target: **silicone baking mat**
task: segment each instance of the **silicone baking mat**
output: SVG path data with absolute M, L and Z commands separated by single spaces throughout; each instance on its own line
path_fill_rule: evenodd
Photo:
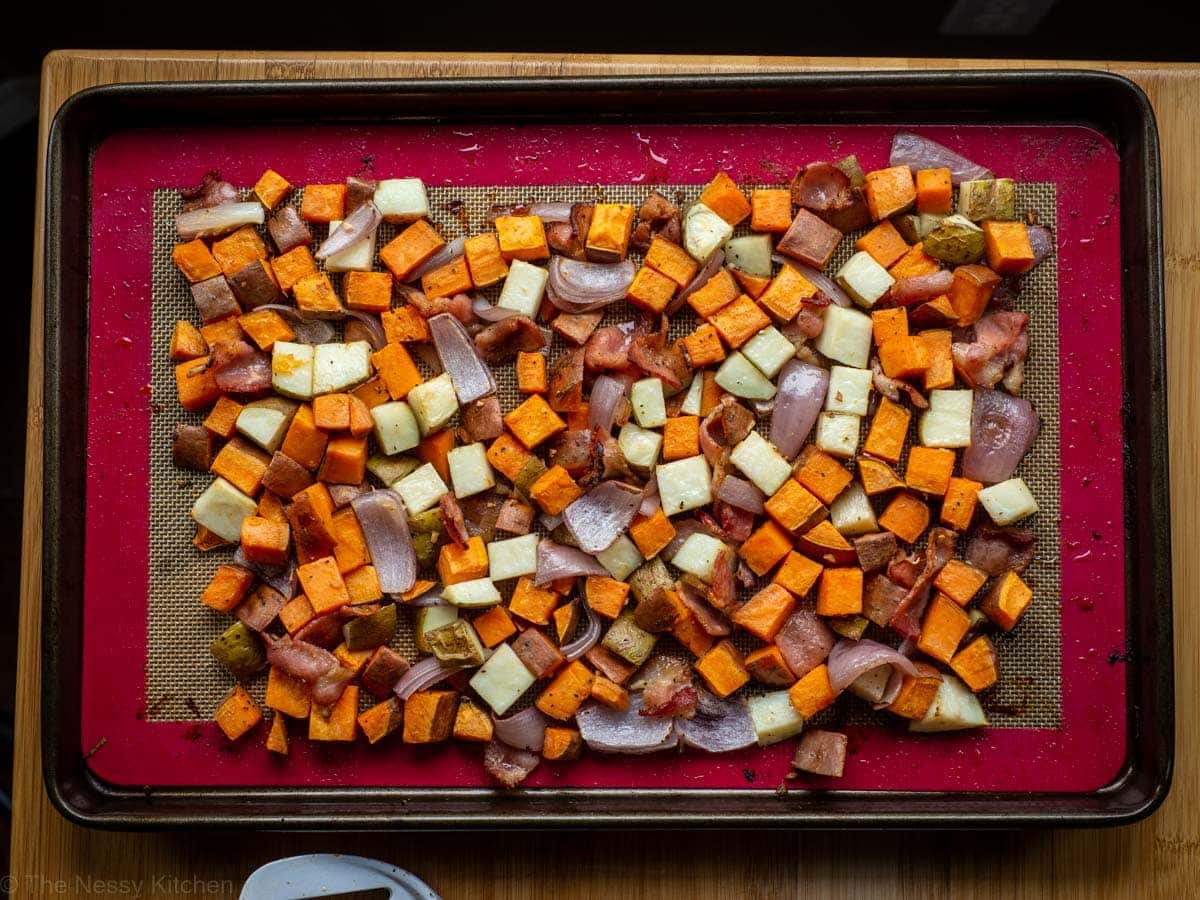
M 228 552 L 201 554 L 192 547 L 188 508 L 209 479 L 174 469 L 170 459 L 170 429 L 186 416 L 175 402 L 171 367 L 163 350 L 175 319 L 195 319 L 189 290 L 169 260 L 179 191 L 213 166 L 237 184 L 251 184 L 268 164 L 299 184 L 337 181 L 354 172 L 421 175 L 430 186 L 431 217 L 446 236 L 482 227 L 490 204 L 535 199 L 605 199 L 638 203 L 652 187 L 689 201 L 718 167 L 747 185 L 785 182 L 803 162 L 855 152 L 866 169 L 884 165 L 892 128 L 690 126 L 679 128 L 369 129 L 349 135 L 311 129 L 168 135 L 145 132 L 115 136 L 100 148 L 94 161 L 92 319 L 88 533 L 86 552 L 84 750 L 100 745 L 89 761 L 96 773 L 117 783 L 466 785 L 483 783 L 477 750 L 453 746 L 416 750 L 396 742 L 374 748 L 293 746 L 293 758 L 281 767 L 252 736 L 231 748 L 206 719 L 231 681 L 206 650 L 227 622 L 196 602 L 197 593 Z M 1110 778 L 1123 758 L 1123 690 L 1120 669 L 1110 658 L 1123 643 L 1120 590 L 1096 591 L 1106 569 L 1120 585 L 1120 334 L 1119 309 L 1115 154 L 1101 136 L 1085 129 L 1009 128 L 920 129 L 1021 182 L 1018 206 L 1059 231 L 1059 253 L 1024 280 L 1018 306 L 1031 314 L 1032 347 L 1025 391 L 1043 419 L 1042 433 L 1021 471 L 1039 499 L 1039 552 L 1029 575 L 1036 599 L 1018 630 L 1000 639 L 1001 683 L 984 697 L 994 727 L 981 734 L 912 738 L 848 703 L 824 715 L 852 732 L 855 754 L 839 787 L 882 789 L 1095 789 Z M 532 785 L 774 787 L 786 769 L 790 743 L 721 757 L 660 755 L 639 760 L 595 758 L 534 774 Z M 93 692 L 137 659 L 138 706 L 131 711 L 109 691 L 104 706 Z M 112 534 L 96 522 L 124 508 L 121 546 L 97 557 L 98 543 Z M 1058 754 L 1087 745 L 1090 765 L 1054 765 Z M 106 263 L 123 273 L 122 290 L 104 295 Z M 1092 466 L 1071 497 L 1073 455 Z M 120 627 L 121 643 L 97 637 L 96 621 Z M 127 376 L 139 399 L 119 395 L 114 384 Z M 1090 378 L 1073 350 L 1087 341 Z M 1073 661 L 1067 655 L 1078 638 L 1091 645 Z M 98 417 L 98 405 L 121 406 L 119 416 Z M 518 401 L 502 381 L 501 398 L 506 410 Z M 109 602 L 119 579 L 124 602 Z M 614 308 L 608 318 L 619 322 L 629 311 Z M 1086 280 L 1076 275 L 1081 259 L 1089 265 Z M 852 250 L 846 240 L 831 268 Z M 403 628 L 397 646 L 412 646 Z M 1089 526 L 1073 537 L 1071 522 Z M 1101 392 L 1106 375 L 1115 389 Z M 1107 520 L 1091 518 L 1105 506 Z

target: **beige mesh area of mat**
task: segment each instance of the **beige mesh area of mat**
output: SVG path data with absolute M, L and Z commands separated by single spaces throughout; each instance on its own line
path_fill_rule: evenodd
M 172 222 L 182 203 L 178 192 L 162 190 L 154 195 L 152 388 L 155 401 L 151 432 L 151 507 L 147 682 L 148 716 L 155 720 L 189 720 L 210 715 L 233 680 L 210 656 L 208 646 L 232 620 L 201 605 L 197 598 L 216 568 L 232 556 L 230 549 L 200 553 L 191 543 L 195 529 L 188 510 L 210 478 L 176 469 L 171 458 L 171 432 L 177 421 L 200 422 L 204 416 L 183 411 L 175 398 L 173 367 L 166 352 L 175 320 L 197 321 L 188 285 L 172 263 L 171 252 L 177 240 Z M 1044 420 L 1040 436 L 1018 472 L 1031 486 L 1042 511 L 1027 522 L 1038 534 L 1038 553 L 1026 576 L 1035 593 L 1031 607 L 1014 633 L 996 637 L 1001 667 L 1000 683 L 983 696 L 991 720 L 996 727 L 1057 727 L 1060 721 L 1059 578 L 1058 497 L 1059 482 L 1056 261 L 1052 258 L 1035 269 L 1023 283 L 1018 307 L 1031 315 L 1031 344 L 1024 392 Z M 650 188 L 633 184 L 601 187 L 563 186 L 505 188 L 429 188 L 431 220 L 447 238 L 485 229 L 489 206 L 535 199 L 572 201 L 603 200 L 639 204 Z M 1055 185 L 1038 183 L 1018 186 L 1019 210 L 1033 210 L 1043 224 L 1055 226 Z M 521 402 L 512 369 L 497 373 L 501 403 L 505 413 Z M 866 722 L 874 715 L 858 702 L 838 704 L 822 718 Z M 394 646 L 413 660 L 412 611 L 404 610 Z M 663 193 L 684 203 L 696 199 L 701 186 L 657 186 Z M 672 338 L 684 335 L 696 325 L 687 306 L 672 322 Z M 633 311 L 623 303 L 608 309 L 604 324 L 627 320 Z M 843 241 L 828 270 L 835 271 L 853 251 L 853 239 Z M 382 248 L 398 228 L 384 223 L 376 244 Z M 567 345 L 557 334 L 547 352 L 551 360 Z M 261 701 L 265 687 L 265 676 L 246 687 Z M 323 226 L 313 228 L 318 242 L 325 234 Z M 484 293 L 494 300 L 498 288 Z

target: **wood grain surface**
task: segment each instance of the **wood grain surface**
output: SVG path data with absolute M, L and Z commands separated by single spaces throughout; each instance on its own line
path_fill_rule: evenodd
M 662 56 L 293 53 L 133 51 L 60 51 L 46 58 L 42 80 L 38 234 L 33 287 L 11 865 L 9 878 L 0 883 L 22 896 L 83 896 L 120 890 L 136 896 L 235 896 L 247 874 L 266 861 L 293 853 L 331 851 L 372 855 L 417 872 L 446 898 L 616 897 L 677 898 L 775 897 L 970 900 L 974 898 L 1180 898 L 1200 896 L 1200 759 L 1191 751 L 1200 736 L 1195 710 L 1200 664 L 1199 556 L 1192 549 L 1200 523 L 1200 383 L 1190 357 L 1200 338 L 1200 67 L 1140 63 Z M 1134 79 L 1147 92 L 1156 110 L 1163 148 L 1172 483 L 1175 560 L 1177 747 L 1174 789 L 1162 809 L 1140 825 L 1115 830 L 997 834 L 637 833 L 446 835 L 250 835 L 124 834 L 88 831 L 70 825 L 51 808 L 43 789 L 39 745 L 42 392 L 41 162 L 48 124 L 62 101 L 83 88 L 102 83 L 223 79 L 747 72 L 877 68 L 1026 68 L 1064 66 L 1110 70 Z

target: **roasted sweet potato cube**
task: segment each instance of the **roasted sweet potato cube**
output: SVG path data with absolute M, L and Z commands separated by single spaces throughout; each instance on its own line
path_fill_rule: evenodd
M 627 299 L 634 304 L 652 313 L 659 314 L 665 310 L 675 293 L 676 283 L 668 277 L 645 265 L 637 271 L 627 293 Z
M 976 508 L 979 490 L 984 486 L 980 483 L 969 479 L 951 476 L 943 500 L 940 517 L 942 523 L 958 531 L 965 531 L 969 526 Z
M 916 189 L 911 169 L 906 165 L 899 165 L 867 173 L 864 189 L 869 211 L 873 220 L 878 221 L 903 212 L 910 208 L 916 201 Z
M 239 684 L 231 688 L 214 714 L 214 720 L 228 739 L 234 741 L 246 734 L 262 721 L 262 713 L 257 703 Z
M 896 536 L 892 532 L 885 531 L 875 534 L 863 535 L 855 538 L 853 542 L 859 566 L 865 574 L 884 569 L 895 555 L 897 548 Z
M 550 761 L 559 761 L 576 759 L 582 751 L 583 743 L 579 730 L 556 726 L 551 726 L 545 729 L 542 752 L 543 758 Z
M 757 188 L 752 191 L 750 200 L 751 210 L 751 229 L 756 232 L 785 233 L 792 222 L 792 211 L 791 192 L 788 188 L 770 189 L 761 189 Z
M 178 268 L 188 281 L 192 283 L 203 281 L 221 274 L 221 268 L 204 242 L 198 238 L 191 241 L 176 245 L 172 251 L 172 258 Z
M 985 239 L 985 250 L 989 267 L 997 273 L 1003 275 L 1024 273 L 1033 267 L 1034 257 L 1028 236 L 1028 228 L 1024 222 L 986 221 L 982 223 Z
M 566 429 L 566 424 L 540 395 L 531 395 L 519 406 L 504 417 L 505 424 L 524 446 L 531 450 L 552 436 Z
M 300 212 L 301 217 L 309 222 L 326 223 L 345 220 L 345 210 L 346 184 L 311 184 L 305 186 Z
M 827 510 L 816 496 L 794 479 L 789 478 L 779 490 L 764 503 L 765 510 L 770 517 L 787 531 L 794 532 L 809 529 L 828 514 Z
M 327 715 L 315 705 L 309 715 L 309 741 L 342 742 L 347 743 L 355 741 L 357 727 L 357 715 L 359 689 L 357 685 L 348 685 Z
M 241 307 L 248 310 L 253 310 L 266 305 L 284 303 L 286 298 L 277 281 L 269 261 L 265 260 L 255 260 L 229 276 L 229 284 Z
M 726 355 L 716 328 L 709 324 L 704 324 L 682 339 L 682 347 L 692 368 L 699 369 L 723 361 Z
M 326 273 L 316 273 L 302 278 L 293 285 L 293 292 L 297 307 L 302 311 L 321 317 L 339 317 L 344 311 L 341 303 Z
M 542 352 L 518 352 L 517 362 L 515 367 L 519 391 L 524 394 L 538 393 L 543 395 L 547 390 L 547 381 L 546 358 Z
M 911 415 L 904 407 L 884 397 L 875 414 L 863 448 L 865 452 L 891 463 L 898 463 L 908 430 Z
M 711 316 L 710 321 L 721 337 L 732 348 L 738 348 L 760 331 L 770 325 L 771 321 L 756 302 L 743 294 Z
M 272 270 L 281 289 L 285 291 L 291 291 L 297 282 L 308 276 L 318 274 L 315 262 L 308 247 L 302 245 L 294 248 L 270 261 Z
M 952 332 L 947 329 L 921 331 L 917 336 L 924 344 L 929 361 L 929 366 L 924 373 L 924 387 L 926 391 L 953 388 L 955 380 L 952 353 Z
M 180 320 L 175 323 L 169 347 L 169 354 L 171 359 L 177 361 L 187 361 L 206 356 L 209 352 L 207 343 L 199 330 L 191 323 L 184 320 Z
M 873 330 L 873 338 L 876 345 L 883 345 L 887 340 L 909 337 L 907 310 L 903 307 L 892 307 L 894 308 L 872 310 L 871 314 Z
M 1000 280 L 1000 276 L 990 268 L 978 265 L 963 265 L 954 269 L 952 284 L 948 295 L 951 304 L 958 317 L 958 325 L 964 327 L 975 323 L 983 314 Z
M 809 445 L 800 455 L 794 474 L 797 481 L 821 502 L 827 505 L 833 502 L 850 483 L 854 477 L 835 458 L 813 446 Z
M 954 451 L 950 449 L 913 446 L 909 452 L 905 477 L 909 488 L 924 493 L 936 496 L 943 496 L 948 489 L 956 459 Z
M 771 642 L 795 607 L 797 602 L 791 593 L 776 583 L 771 583 L 758 592 L 734 612 L 731 618 L 733 622 L 764 641 Z
M 527 215 L 525 216 L 498 216 L 494 223 L 502 257 L 506 261 L 517 259 L 532 261 L 550 258 L 549 249 L 542 220 L 537 216 Z
M 806 721 L 835 702 L 836 696 L 830 684 L 827 664 L 821 663 L 795 682 L 789 690 L 789 699 L 796 710 Z
M 359 714 L 358 719 L 358 725 L 370 744 L 374 744 L 401 728 L 404 720 L 404 708 L 399 698 L 393 696 Z
M 669 631 L 682 619 L 689 615 L 689 611 L 676 591 L 659 587 L 649 595 L 641 599 L 634 610 L 634 621 L 637 626 L 650 633 L 659 633 Z
M 627 691 L 619 685 L 602 675 L 596 674 L 593 678 L 591 690 L 591 697 L 609 708 L 624 710 L 628 709 L 629 703 L 629 696 Z
M 509 612 L 527 622 L 537 625 L 545 625 L 549 623 L 551 614 L 561 599 L 556 592 L 546 587 L 537 587 L 529 576 L 520 576 L 509 604 Z
M 716 273 L 700 288 L 688 296 L 687 302 L 701 318 L 708 318 L 740 296 L 739 286 L 727 268 L 722 268 Z
M 535 701 L 537 708 L 546 715 L 560 721 L 569 721 L 590 696 L 593 674 L 581 661 L 575 660 L 561 668 Z
M 895 264 L 909 249 L 909 245 L 890 221 L 885 219 L 857 240 L 854 245 L 856 250 L 866 252 L 881 266 L 888 268 Z
M 293 635 L 315 618 L 315 612 L 304 594 L 299 594 L 290 601 L 280 610 L 279 619 L 289 634 Z
M 916 336 L 897 336 L 885 340 L 878 348 L 880 364 L 886 376 L 899 379 L 923 378 L 929 367 L 929 358 L 926 343 Z
M 495 233 L 488 232 L 466 238 L 464 252 L 471 280 L 477 288 L 484 288 L 497 283 L 508 274 L 508 266 L 501 252 L 498 238 Z
M 214 242 L 212 246 L 212 254 L 225 276 L 231 276 L 248 264 L 268 257 L 266 245 L 253 226 L 245 225 L 228 235 Z
M 858 459 L 859 472 L 860 480 L 866 493 L 873 497 L 889 491 L 905 487 L 904 483 L 894 471 L 884 462 L 863 456 Z
M 920 662 L 913 663 L 919 672 L 916 676 L 903 675 L 899 693 L 887 710 L 906 719 L 920 719 L 924 717 L 932 703 L 941 684 L 942 676 L 931 664 Z
M 388 273 L 380 272 L 351 271 L 346 273 L 343 279 L 343 290 L 345 297 L 345 304 L 348 309 L 374 313 L 380 313 L 390 310 L 393 280 Z
M 278 173 L 272 169 L 268 168 L 254 185 L 253 192 L 267 210 L 273 209 L 288 192 L 291 188 L 291 184 Z
M 272 665 L 269 670 L 265 698 L 265 706 L 293 718 L 305 718 L 310 714 L 311 704 L 308 685 L 302 680 L 293 676 Z
M 194 425 L 180 422 L 176 425 L 173 433 L 172 454 L 174 464 L 180 468 L 203 472 L 207 472 L 212 464 L 215 447 L 214 435 L 202 425 Z
M 764 684 L 782 686 L 789 686 L 796 680 L 786 663 L 781 652 L 777 646 L 770 644 L 748 654 L 745 658 L 745 666 L 755 680 Z
M 481 642 L 488 648 L 493 648 L 507 640 L 515 634 L 517 629 L 507 609 L 502 606 L 495 606 L 473 619 L 472 624 Z
M 415 270 L 425 262 L 445 244 L 444 240 L 427 220 L 419 219 L 406 228 L 379 251 L 380 259 L 398 282 L 408 281 Z
M 451 585 L 487 577 L 489 569 L 489 561 L 487 549 L 481 537 L 477 535 L 469 538 L 465 547 L 460 547 L 451 542 L 443 545 L 440 550 L 437 566 L 439 577 L 443 585 Z
M 271 352 L 276 341 L 292 342 L 295 338 L 295 332 L 281 316 L 273 310 L 255 310 L 239 317 L 238 321 L 241 328 L 262 351 Z
M 940 262 L 924 252 L 923 243 L 919 242 L 914 245 L 895 263 L 888 269 L 889 275 L 898 280 L 904 278 L 931 274 L 940 270 L 941 266 Z
M 685 287 L 693 280 L 699 269 L 699 263 L 677 244 L 657 234 L 652 240 L 644 259 L 645 265 L 665 276 L 675 283 L 680 288 Z
M 453 735 L 456 739 L 480 743 L 486 743 L 492 740 L 494 732 L 492 718 L 469 698 L 463 697 L 460 701 L 454 722 Z
M 624 258 L 628 249 L 634 215 L 633 205 L 616 203 L 595 203 L 593 207 L 591 220 L 587 231 L 585 243 L 585 253 L 589 259 L 599 262 L 614 262 Z
M 279 252 L 284 255 L 299 247 L 307 247 L 313 243 L 313 235 L 308 225 L 300 216 L 296 208 L 290 205 L 284 205 L 267 221 L 267 229 Z
M 511 645 L 514 652 L 536 678 L 548 677 L 554 674 L 565 661 L 559 649 L 537 628 L 527 628 Z
M 350 603 L 350 597 L 333 556 L 329 556 L 298 566 L 297 575 L 304 592 L 318 615 L 332 612 Z
M 364 480 L 367 455 L 367 439 L 346 435 L 332 438 L 329 442 L 318 475 L 319 480 L 332 483 L 358 485 Z
M 242 338 L 242 333 L 235 313 L 226 318 L 203 325 L 200 329 L 201 334 L 210 348 L 222 341 L 236 341 Z M 239 308 L 236 312 L 241 312 Z
M 446 740 L 451 736 L 455 718 L 457 695 L 454 691 L 440 690 L 415 692 L 406 702 L 403 729 L 403 742 L 413 744 L 435 743 Z
M 719 171 L 701 193 L 699 200 L 729 224 L 735 226 L 752 213 L 752 207 L 745 195 L 729 175 L 723 171 Z
M 813 284 L 791 265 L 784 264 L 758 299 L 761 306 L 765 309 L 780 323 L 789 322 L 796 317 L 801 310 L 805 301 L 811 300 L 816 296 L 817 290 Z
M 944 664 L 949 664 L 963 638 L 970 627 L 969 617 L 957 603 L 941 592 L 936 592 L 926 609 L 922 622 L 920 635 L 917 644 L 918 649 L 928 656 Z
M 723 698 L 728 696 L 748 682 L 750 678 L 741 653 L 730 640 L 726 639 L 717 643 L 695 663 L 694 667 L 712 693 Z
M 957 652 L 951 660 L 950 667 L 973 692 L 979 692 L 995 684 L 998 678 L 998 662 L 994 645 L 988 637 L 981 635 Z
M 918 213 L 947 214 L 951 212 L 952 200 L 952 187 L 951 170 L 947 168 L 920 169 L 915 173 L 916 207 Z
M 998 627 L 1007 632 L 1012 630 L 1031 602 L 1032 591 L 1015 571 L 1008 571 L 997 579 L 980 603 L 980 610 Z
M 880 526 L 894 533 L 902 540 L 908 543 L 914 543 L 929 525 L 930 517 L 928 506 L 914 494 L 904 491 L 895 495 L 878 520 Z
M 828 263 L 843 236 L 841 231 L 827 223 L 805 208 L 799 208 L 790 226 L 777 245 L 778 251 L 822 271 Z
M 960 606 L 965 607 L 976 595 L 988 578 L 985 572 L 962 560 L 950 559 L 934 581 L 934 587 L 956 602 Z
M 236 315 L 242 311 L 224 275 L 218 274 L 217 276 L 192 284 L 190 288 L 197 311 L 203 323 L 207 324 Z M 209 344 L 216 343 L 212 339 Z
M 664 424 L 662 453 L 664 461 L 676 460 L 698 455 L 700 451 L 699 442 L 699 432 L 700 420 L 698 416 L 685 416 L 670 417 Z
M 202 603 L 219 612 L 231 612 L 242 602 L 254 581 L 253 573 L 239 566 L 220 565 L 200 597 Z
M 793 550 L 793 544 L 790 534 L 773 521 L 765 520 L 740 547 L 739 554 L 751 570 L 757 575 L 762 576 Z
M 816 609 L 819 615 L 828 616 L 844 616 L 861 614 L 863 607 L 863 570 L 857 566 L 826 568 L 822 574 L 818 590 Z
M 766 276 L 753 275 L 738 269 L 731 269 L 733 275 L 743 292 L 757 301 L 767 289 L 772 279 Z
M 250 516 L 243 519 L 241 527 L 241 544 L 242 550 L 248 561 L 273 565 L 282 565 L 287 562 L 290 539 L 290 527 L 286 522 L 282 523 L 255 516 Z
M 223 446 L 215 458 L 211 467 L 212 473 L 224 478 L 248 496 L 253 496 L 257 494 L 270 461 L 270 456 L 263 451 L 239 437 L 235 437 Z
M 276 714 L 272 718 L 266 746 L 269 751 L 281 756 L 287 756 L 289 752 L 287 729 L 284 717 Z
M 453 296 L 457 294 L 469 292 L 473 287 L 465 258 L 458 257 L 422 275 L 421 279 L 422 289 L 428 298 L 433 299 Z
M 848 565 L 856 561 L 856 554 L 853 547 L 837 530 L 829 520 L 825 520 L 797 537 L 797 548 L 809 557 L 815 557 L 823 563 Z
M 824 567 L 819 563 L 798 552 L 792 551 L 786 557 L 774 576 L 772 582 L 781 586 L 797 597 L 804 597 L 816 582 Z
M 630 589 L 630 585 L 604 576 L 587 576 L 585 583 L 585 599 L 589 606 L 598 614 L 607 618 L 614 620 L 619 616 L 625 607 Z

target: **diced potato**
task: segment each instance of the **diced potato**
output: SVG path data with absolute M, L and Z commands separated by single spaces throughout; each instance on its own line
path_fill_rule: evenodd
M 759 332 L 742 346 L 741 353 L 768 378 L 774 378 L 786 363 L 796 355 L 796 346 L 772 325 Z
M 668 517 L 712 503 L 711 482 L 712 475 L 707 461 L 702 454 L 657 466 L 657 481 L 662 509 Z
M 755 731 L 758 746 L 767 746 L 797 735 L 803 729 L 804 721 L 791 702 L 788 690 L 781 690 L 747 698 L 747 710 Z
M 861 484 L 855 480 L 837 498 L 830 507 L 830 520 L 839 533 L 847 537 L 851 537 L 876 532 L 879 528 L 872 505 Z
M 333 343 L 316 345 L 313 369 L 313 394 L 317 395 L 344 391 L 367 380 L 371 373 L 370 361 L 371 347 L 367 341 L 357 341 L 346 344 Z
M 299 399 L 311 399 L 313 395 L 313 365 L 315 353 L 312 345 L 280 341 L 275 341 L 272 351 L 272 387 L 280 394 Z
M 861 419 L 857 414 L 823 411 L 818 416 L 815 442 L 818 448 L 831 455 L 843 458 L 853 458 L 858 445 Z
M 629 421 L 621 430 L 618 437 L 619 446 L 630 465 L 643 469 L 648 469 L 654 466 L 658 459 L 663 440 L 661 434 L 641 428 Z
M 428 216 L 429 210 L 427 195 L 423 181 L 418 178 L 383 179 L 378 183 L 374 196 L 374 203 L 386 221 L 398 223 L 410 222 Z
M 366 467 L 368 472 L 386 486 L 391 486 L 420 467 L 421 463 L 417 458 L 408 455 L 394 456 L 388 456 L 380 454 L 375 454 L 367 459 Z
M 660 379 L 651 377 L 639 380 L 632 385 L 630 399 L 633 412 L 638 424 L 644 428 L 658 428 L 664 425 L 667 418 L 663 385 Z
M 391 486 L 401 497 L 410 516 L 416 515 L 429 509 L 437 503 L 442 495 L 449 491 L 432 464 L 426 463 L 396 482 Z
M 697 532 L 687 538 L 671 560 L 672 565 L 707 582 L 711 581 L 713 569 L 718 556 L 728 550 L 724 543 L 705 533 Z
M 892 666 L 885 664 L 870 670 L 859 676 L 848 688 L 856 696 L 871 703 L 880 703 L 885 695 L 886 687 L 892 672 Z
M 737 468 L 769 497 L 774 495 L 790 476 L 791 467 L 787 460 L 776 450 L 774 446 L 755 431 L 751 431 L 732 451 L 730 459 Z
M 896 281 L 867 251 L 858 251 L 841 267 L 836 276 L 837 282 L 862 306 L 870 308 L 885 295 Z
M 533 685 L 536 679 L 508 644 L 501 644 L 469 681 L 471 687 L 491 708 L 495 714 L 502 715 Z
M 997 525 L 1010 525 L 1038 512 L 1038 505 L 1027 485 L 1021 477 L 1015 477 L 1006 481 L 998 483 L 982 489 L 978 492 L 978 500 Z
M 326 258 L 325 267 L 328 272 L 372 271 L 377 233 L 373 231 L 368 237 L 345 249 Z M 341 224 L 341 220 L 332 220 L 329 224 L 329 235 L 333 234 Z
M 533 575 L 536 570 L 536 556 L 539 539 L 537 534 L 532 533 L 505 540 L 491 542 L 487 545 L 489 564 L 489 576 L 492 581 L 496 582 L 525 575 Z
M 644 560 L 635 543 L 627 535 L 622 534 L 610 547 L 596 554 L 596 558 L 610 573 L 615 580 L 622 581 L 639 568 Z
M 235 425 L 238 432 L 248 440 L 270 453 L 274 453 L 281 445 L 298 406 L 294 402 L 277 397 L 269 397 L 248 404 L 239 412 Z
M 749 274 L 765 278 L 771 276 L 773 245 L 769 234 L 755 234 L 732 239 L 726 242 L 726 265 Z
M 548 276 L 548 270 L 519 259 L 515 259 L 509 262 L 509 270 L 497 303 L 499 307 L 510 309 L 531 318 L 535 317 L 541 305 Z
M 768 400 L 775 396 L 777 388 L 768 378 L 739 351 L 732 351 L 716 372 L 715 380 L 720 387 L 737 397 L 755 400 Z
M 490 578 L 481 578 L 445 586 L 442 591 L 442 597 L 449 603 L 457 607 L 472 609 L 493 606 L 501 602 L 501 595 Z
M 370 410 L 374 425 L 374 433 L 377 443 L 384 454 L 393 455 L 415 447 L 420 443 L 420 430 L 414 413 L 406 401 L 392 401 L 375 406 Z
M 818 351 L 831 359 L 856 368 L 864 369 L 868 367 L 873 330 L 870 317 L 859 311 L 838 306 L 828 306 L 825 313 L 823 330 L 814 343 Z
M 704 262 L 733 235 L 733 228 L 713 210 L 701 203 L 695 203 L 685 213 L 683 224 L 684 249 L 696 260 Z
M 938 448 L 957 448 L 970 446 L 971 440 L 971 425 L 973 406 L 973 392 L 969 390 L 932 390 L 929 394 L 929 408 L 921 415 L 918 426 L 918 439 L 923 446 Z
M 680 408 L 680 414 L 699 416 L 702 406 L 703 380 L 701 373 L 696 373 L 689 386 L 683 402 Z
M 873 381 L 872 372 L 868 369 L 861 369 L 835 365 L 830 370 L 826 409 L 832 412 L 851 413 L 858 416 L 866 416 L 868 411 L 869 396 Z
M 988 720 L 977 697 L 956 677 L 943 673 L 941 683 L 933 701 L 925 715 L 922 719 L 910 722 L 909 730 L 916 732 L 936 732 L 966 729 L 987 726 Z
M 208 529 L 226 541 L 236 542 L 240 541 L 242 520 L 257 513 L 257 504 L 253 499 L 244 494 L 223 478 L 217 477 L 196 500 L 191 511 L 192 518 L 200 525 Z
M 448 454 L 448 466 L 456 498 L 460 499 L 474 495 L 490 489 L 496 485 L 492 468 L 487 459 L 486 448 L 483 443 L 478 442 L 451 449 Z
M 412 388 L 407 396 L 407 401 L 410 405 L 423 436 L 438 430 L 447 424 L 458 411 L 458 401 L 450 375 L 445 372 Z
M 425 653 L 433 652 L 425 638 L 427 633 L 459 619 L 459 612 L 457 607 L 446 605 L 438 605 L 418 608 L 414 634 L 414 639 L 418 650 Z

